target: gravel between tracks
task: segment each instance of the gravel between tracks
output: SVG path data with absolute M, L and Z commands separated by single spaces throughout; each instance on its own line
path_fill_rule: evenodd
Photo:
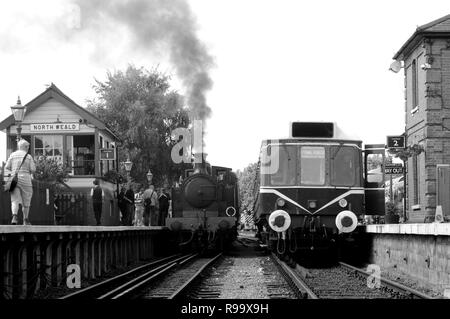
M 427 285 L 414 278 L 411 276 L 404 273 L 393 267 L 388 267 L 390 268 L 382 269 L 381 274 L 382 277 L 398 282 L 408 287 L 415 289 L 419 291 L 435 298 L 443 298 L 443 294 L 437 291 L 430 286 L 432 285 Z
M 408 298 L 407 294 L 401 293 L 382 286 L 379 288 L 370 288 L 367 283 L 367 278 L 364 276 L 355 272 L 342 267 L 331 267 L 333 268 L 315 269 L 307 269 L 311 276 L 306 278 L 305 280 L 308 285 L 320 298 L 331 299 L 399 299 Z

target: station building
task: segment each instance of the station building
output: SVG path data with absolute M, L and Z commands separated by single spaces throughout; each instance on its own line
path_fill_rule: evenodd
M 101 160 L 101 149 L 114 149 L 117 153 L 116 146 L 118 139 L 114 133 L 109 130 L 103 122 L 94 115 L 73 101 L 52 83 L 45 91 L 25 105 L 26 111 L 22 126 L 21 137 L 30 142 L 30 152 L 35 158 L 43 155 L 50 158 L 54 158 L 67 164 L 71 169 L 68 185 L 75 188 L 91 186 L 94 179 L 102 176 L 110 170 L 116 170 L 116 160 Z M 0 122 L 0 130 L 7 134 L 7 157 L 16 149 L 16 127 L 13 115 Z
M 26 104 L 24 119 L 21 126 L 22 128 L 21 137 L 30 143 L 30 153 L 36 159 L 40 156 L 56 159 L 66 164 L 70 169 L 66 190 L 73 193 L 84 193 L 89 197 L 90 190 L 93 186 L 93 181 L 97 178 L 101 178 L 111 170 L 116 170 L 117 166 L 118 150 L 117 146 L 118 138 L 102 121 L 93 114 L 77 104 L 52 83 L 46 90 Z M 117 184 L 100 179 L 101 185 L 105 192 L 105 202 L 103 215 L 114 216 L 119 214 L 115 202 Z M 17 149 L 16 139 L 17 135 L 16 125 L 13 115 L 0 122 L 0 130 L 7 134 L 7 156 Z M 92 205 L 88 205 L 90 211 Z M 105 211 L 110 213 L 105 215 Z M 89 211 L 88 215 L 93 215 Z
M 405 122 L 406 145 L 411 149 L 407 164 L 407 206 L 409 218 L 409 222 L 425 222 L 433 220 L 438 204 L 442 207 L 444 216 L 450 216 L 450 14 L 417 28 L 413 35 L 407 40 L 394 56 L 395 60 L 403 62 L 405 82 Z

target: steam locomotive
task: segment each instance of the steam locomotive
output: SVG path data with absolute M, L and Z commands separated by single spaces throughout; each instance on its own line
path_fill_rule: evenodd
M 383 215 L 385 207 L 384 203 L 383 170 L 370 170 L 367 160 L 374 156 L 380 158 L 383 164 L 385 145 L 366 145 L 364 150 L 361 141 L 349 139 L 333 123 L 305 122 L 292 122 L 290 129 L 290 139 L 266 140 L 262 142 L 260 158 L 260 188 L 255 207 L 254 216 L 263 245 L 285 257 L 297 259 L 321 252 L 325 255 L 338 257 L 343 248 L 357 247 L 361 240 L 359 236 L 363 215 Z
M 239 220 L 238 182 L 236 176 L 230 168 L 214 166 L 205 161 L 206 153 L 195 154 L 194 167 L 185 171 L 185 178 L 182 184 L 172 190 L 172 216 L 166 219 L 166 226 L 175 234 L 179 245 L 183 248 L 193 248 L 199 250 L 205 250 L 210 248 L 225 249 L 237 238 L 237 224 Z

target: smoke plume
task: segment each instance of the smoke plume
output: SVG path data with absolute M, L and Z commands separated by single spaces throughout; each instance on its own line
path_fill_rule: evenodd
M 187 2 L 182 0 L 116 0 L 112 1 L 102 0 L 75 0 L 75 4 L 79 6 L 80 14 L 81 30 L 91 33 L 93 32 L 101 36 L 103 27 L 107 26 L 128 29 L 130 35 L 131 47 L 126 49 L 133 51 L 151 52 L 163 46 L 168 48 L 170 61 L 186 90 L 187 103 L 194 119 L 205 120 L 210 116 L 211 110 L 207 103 L 205 93 L 212 88 L 213 83 L 209 71 L 214 64 L 213 57 L 208 53 L 207 49 L 197 36 L 196 21 Z M 97 43 L 100 52 L 104 53 L 101 47 L 101 43 Z

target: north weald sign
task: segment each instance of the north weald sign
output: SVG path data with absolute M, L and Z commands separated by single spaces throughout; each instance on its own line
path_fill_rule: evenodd
M 403 164 L 386 164 L 384 168 L 385 173 L 386 175 L 390 174 L 391 175 L 400 174 L 404 174 L 404 167 L 401 165 Z
M 401 135 L 402 136 L 387 136 L 387 148 L 390 149 L 400 149 L 405 148 L 405 136 Z
M 33 123 L 31 124 L 30 125 L 30 131 L 37 132 L 47 132 L 52 131 L 50 132 L 61 131 L 79 131 L 80 129 L 79 123 Z
M 115 149 L 100 149 L 100 160 L 115 160 Z

